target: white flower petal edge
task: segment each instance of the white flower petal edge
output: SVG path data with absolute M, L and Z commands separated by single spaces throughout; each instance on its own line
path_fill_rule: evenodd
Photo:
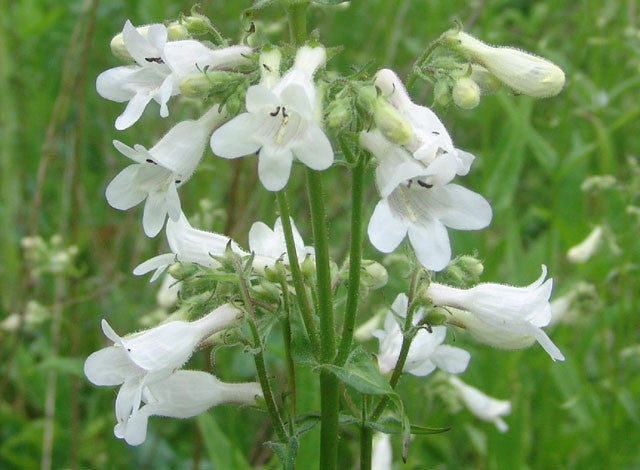
M 282 219 L 278 217 L 272 230 L 267 225 L 262 222 L 257 222 L 253 224 L 249 232 L 249 247 L 251 252 L 255 253 L 254 268 L 261 270 L 272 267 L 280 259 L 286 266 L 290 263 L 287 255 L 286 242 L 282 225 Z M 302 262 L 306 256 L 314 256 L 314 248 L 306 246 L 292 218 L 290 218 L 296 252 L 299 262 Z
M 508 428 L 507 424 L 503 421 L 502 416 L 508 415 L 511 410 L 511 405 L 509 401 L 498 400 L 488 396 L 479 390 L 463 382 L 458 377 L 449 377 L 449 382 L 457 392 L 460 398 L 472 414 L 484 421 L 493 422 L 500 432 L 506 432 Z
M 313 78 L 316 69 L 323 64 L 326 59 L 324 48 L 303 46 L 298 50 L 293 67 L 270 89 L 266 87 L 273 82 L 271 75 L 259 85 L 254 85 L 247 90 L 246 101 L 247 113 L 241 114 L 218 129 L 211 137 L 211 147 L 215 155 L 225 158 L 235 158 L 257 152 L 259 156 L 258 173 L 263 186 L 270 191 L 277 191 L 282 189 L 288 181 L 294 156 L 300 161 L 314 170 L 323 170 L 332 165 L 334 156 L 329 140 L 314 120 L 316 100 Z
M 114 431 L 116 437 L 124 439 L 129 445 L 134 446 L 142 444 L 146 439 L 148 420 L 150 416 L 161 416 L 185 419 L 195 416 L 214 406 L 225 403 L 249 404 L 255 402 L 256 397 L 263 397 L 262 392 L 259 384 L 254 382 L 246 383 L 226 383 L 222 382 L 212 375 L 201 371 L 187 371 L 181 370 L 173 373 L 164 379 L 145 385 L 142 389 L 142 400 L 146 403 L 139 410 L 135 410 L 126 418 L 116 424 Z
M 442 326 L 432 327 L 432 333 L 423 328 L 418 331 L 411 344 L 403 370 L 417 376 L 426 376 L 430 374 L 437 368 L 449 373 L 462 373 L 466 369 L 470 359 L 470 354 L 462 349 L 442 344 L 446 336 L 446 327 Z M 378 365 L 381 373 L 386 374 L 395 368 L 398 360 L 403 339 L 402 331 L 397 319 L 406 317 L 408 305 L 408 297 L 404 294 L 399 293 L 385 319 L 384 330 L 377 330 L 373 334 L 379 341 Z M 422 319 L 424 312 L 421 308 L 415 313 L 413 321 L 414 325 Z
M 115 148 L 136 163 L 124 169 L 111 181 L 106 190 L 106 197 L 108 204 L 117 209 L 126 210 L 136 205 L 146 199 L 143 217 L 143 227 L 148 237 L 155 237 L 162 229 L 167 213 L 174 221 L 180 217 L 181 211 L 177 189 L 189 180 L 203 155 L 210 132 L 226 118 L 225 112 L 220 113 L 215 105 L 199 119 L 182 121 L 170 129 L 160 141 L 149 150 L 138 144 L 132 148 L 118 141 L 113 142 Z
M 398 186 L 389 196 L 384 198 L 378 203 L 370 220 L 367 231 L 371 242 L 377 249 L 385 253 L 393 251 L 407 235 L 419 261 L 427 269 L 439 271 L 445 268 L 450 260 L 451 250 L 446 227 L 462 230 L 478 230 L 487 227 L 492 217 L 492 211 L 488 202 L 480 195 L 455 184 L 435 185 L 427 187 L 409 182 Z
M 469 289 L 460 289 L 436 283 L 430 283 L 427 293 L 434 305 L 451 307 L 469 312 L 470 315 L 460 314 L 453 320 L 466 328 L 480 340 L 499 347 L 514 348 L 526 347 L 532 343 L 531 338 L 535 338 L 553 360 L 564 360 L 564 356 L 541 328 L 548 325 L 551 320 L 551 308 L 549 303 L 553 282 L 551 278 L 545 280 L 547 273 L 546 266 L 542 266 L 542 275 L 534 282 L 525 288 L 491 283 L 483 283 Z

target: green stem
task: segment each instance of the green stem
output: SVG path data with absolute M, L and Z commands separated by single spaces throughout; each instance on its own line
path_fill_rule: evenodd
M 334 316 L 332 298 L 326 218 L 323 199 L 322 182 L 320 173 L 309 169 L 307 173 L 307 185 L 309 198 L 315 249 L 318 302 L 318 310 L 320 321 L 321 362 L 327 364 L 333 362 L 336 352 Z M 337 468 L 338 412 L 339 406 L 338 380 L 335 375 L 327 371 L 323 370 L 320 375 L 321 395 L 321 446 L 320 469 L 332 470 Z
M 360 441 L 360 470 L 372 470 L 372 441 L 373 433 L 372 429 L 367 427 L 363 425 L 361 428 Z
M 276 193 L 288 255 L 289 264 L 297 300 L 305 327 L 313 348 L 316 355 L 320 349 L 320 343 L 317 330 L 314 322 L 311 308 L 309 302 L 295 247 L 288 205 L 285 192 L 281 191 Z
M 409 75 L 405 84 L 408 92 L 415 82 L 419 75 L 418 71 L 424 64 L 424 63 L 435 49 L 440 43 L 442 39 L 442 35 L 429 44 L 429 45 L 414 63 L 410 75 Z
M 343 330 L 337 357 L 335 362 L 339 367 L 344 364 L 349 354 L 352 342 L 359 298 L 362 246 L 362 219 L 363 185 L 366 161 L 365 157 L 361 154 L 355 167 L 352 172 L 351 219 L 351 230 L 349 272 L 348 291 Z M 340 138 L 340 142 L 343 153 L 350 155 L 352 161 L 353 156 L 344 138 Z
M 295 368 L 291 350 L 291 343 L 292 339 L 291 324 L 290 320 L 291 316 L 290 302 L 289 298 L 288 285 L 283 276 L 281 284 L 284 311 L 285 315 L 282 320 L 283 334 L 283 340 L 285 348 L 285 353 L 288 372 L 289 390 L 289 426 L 290 434 L 294 435 L 295 428 L 296 408 L 296 391 Z
M 267 373 L 263 354 L 264 348 L 259 334 L 256 315 L 243 272 L 239 262 L 235 258 L 233 264 L 241 289 L 243 300 L 250 316 L 248 323 L 254 340 L 253 348 L 257 348 L 259 352 L 254 354 L 254 360 L 258 376 L 270 418 L 280 442 L 288 442 L 288 437 L 284 425 L 274 399 Z
M 304 44 L 307 38 L 306 17 L 306 9 L 308 5 L 308 1 L 298 1 L 292 0 L 287 8 L 289 23 L 290 34 L 291 38 L 297 46 Z

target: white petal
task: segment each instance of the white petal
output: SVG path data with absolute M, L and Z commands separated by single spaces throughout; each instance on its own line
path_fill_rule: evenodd
M 107 187 L 105 195 L 108 203 L 111 207 L 121 210 L 127 210 L 143 201 L 147 196 L 146 192 L 140 191 L 136 182 L 140 165 L 138 164 L 128 166 L 119 173 L 114 178 Z
M 435 183 L 436 184 L 443 185 L 451 181 L 454 177 L 458 168 L 458 162 L 456 157 L 449 153 L 447 153 L 436 158 L 432 163 L 430 163 L 425 173 L 431 184 Z
M 300 161 L 310 168 L 316 170 L 324 170 L 330 167 L 334 160 L 334 156 L 330 141 L 318 125 L 312 124 L 307 129 L 303 137 L 292 146 L 292 150 L 296 157 Z
M 114 139 L 112 143 L 117 150 L 122 154 L 135 162 L 140 164 L 145 163 L 146 158 L 146 150 L 143 146 L 136 147 L 144 149 L 144 154 L 135 149 L 128 146 L 122 142 Z
M 122 102 L 129 101 L 135 94 L 131 87 L 124 86 L 134 81 L 140 67 L 134 66 L 122 66 L 109 69 L 101 73 L 96 80 L 96 89 L 99 95 L 106 99 L 117 102 Z
M 176 255 L 173 253 L 168 253 L 166 254 L 158 255 L 140 264 L 133 269 L 133 274 L 137 276 L 143 275 L 153 270 L 157 270 L 153 277 L 156 278 L 165 269 L 175 261 Z
M 430 204 L 433 209 L 435 216 L 445 225 L 454 229 L 463 230 L 478 230 L 488 226 L 492 217 L 492 209 L 488 202 L 480 195 L 461 186 L 453 184 L 450 184 L 439 188 L 435 188 L 430 194 Z
M 437 221 L 433 221 L 430 223 L 425 223 L 420 225 L 414 224 L 409 227 L 408 232 L 410 242 L 419 261 L 426 269 L 437 271 L 444 269 L 449 263 L 451 256 L 451 249 L 447 231 L 443 224 Z
M 261 111 L 265 108 L 270 108 L 273 112 L 280 105 L 280 101 L 276 95 L 272 91 L 265 87 L 260 85 L 255 85 L 248 88 L 246 95 L 246 108 L 249 113 L 256 113 Z
M 407 227 L 403 220 L 395 217 L 391 209 L 387 198 L 383 198 L 378 203 L 375 208 L 368 225 L 367 232 L 370 240 L 375 248 L 384 253 L 390 253 L 397 247 L 404 238 L 407 233 Z
M 474 155 L 468 152 L 464 151 L 460 149 L 455 149 L 456 154 L 460 164 L 458 168 L 457 174 L 463 176 L 469 173 L 472 164 L 475 159 Z
M 211 137 L 210 143 L 213 153 L 224 158 L 236 158 L 254 153 L 258 151 L 261 145 L 259 141 L 255 139 L 254 134 L 260 126 L 261 122 L 260 118 L 249 113 L 242 113 L 216 130 Z
M 159 103 L 160 107 L 160 117 L 167 117 L 169 114 L 167 104 L 170 98 L 173 94 L 173 85 L 172 78 L 170 75 L 165 78 L 157 92 L 154 95 L 154 100 Z
M 166 196 L 166 204 L 167 210 L 169 217 L 173 220 L 178 220 L 182 213 L 179 196 L 177 190 L 176 185 L 176 181 L 172 180 L 169 185 Z
M 140 118 L 148 103 L 152 100 L 151 95 L 145 92 L 139 92 L 131 98 L 124 111 L 115 121 L 115 128 L 118 130 L 122 130 L 126 129 L 135 123 Z
M 564 361 L 565 357 L 564 356 L 556 345 L 552 341 L 549 337 L 542 329 L 531 326 L 531 334 L 535 337 L 538 342 L 554 361 Z
M 435 350 L 431 356 L 431 360 L 435 363 L 438 368 L 448 373 L 457 374 L 464 372 L 466 369 L 470 360 L 470 355 L 466 350 L 448 345 L 440 345 Z
M 424 377 L 430 374 L 436 369 L 436 365 L 429 359 L 426 359 L 413 365 L 406 364 L 403 370 L 416 376 L 420 377 Z
M 251 226 L 248 237 L 249 249 L 257 255 L 268 256 L 278 258 L 281 254 L 281 248 L 275 239 L 274 231 L 261 221 L 257 221 Z
M 143 371 L 132 363 L 123 348 L 111 346 L 92 353 L 86 360 L 84 364 L 84 373 L 88 380 L 95 385 L 102 386 L 113 386 L 122 384 L 130 377 L 141 375 Z
M 145 204 L 143 214 L 143 228 L 146 235 L 151 238 L 156 236 L 163 227 L 167 213 L 165 193 L 156 192 L 149 195 Z
M 291 150 L 285 148 L 281 148 L 270 146 L 263 146 L 259 154 L 258 172 L 260 180 L 264 187 L 269 191 L 278 191 L 282 189 L 286 186 L 290 175 L 293 157 Z
M 292 83 L 285 87 L 280 94 L 280 97 L 285 107 L 290 108 L 297 112 L 305 121 L 309 122 L 313 120 L 313 103 L 315 102 L 315 98 L 312 85 L 307 79 L 305 82 L 299 83 Z M 309 85 L 306 87 L 303 85 Z

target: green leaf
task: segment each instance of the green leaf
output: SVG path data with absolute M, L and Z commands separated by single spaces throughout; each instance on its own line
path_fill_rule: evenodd
M 385 377 L 381 375 L 368 354 L 360 348 L 356 348 L 351 353 L 342 367 L 331 364 L 322 364 L 317 366 L 334 374 L 345 384 L 364 394 L 373 395 L 393 395 L 397 396 Z
M 349 1 L 350 0 L 313 0 L 314 3 L 326 5 L 335 5 Z
M 247 468 L 251 468 L 239 448 L 234 445 L 223 431 L 214 417 L 211 413 L 203 413 L 196 418 L 198 426 L 203 437 L 203 442 L 215 469 Z
M 298 436 L 313 429 L 320 421 L 320 414 L 316 413 L 308 413 L 296 417 L 296 430 Z
M 403 423 L 395 417 L 386 417 L 374 423 L 369 421 L 365 422 L 365 426 L 380 432 L 388 434 L 400 434 L 403 430 Z M 416 425 L 410 425 L 409 429 L 411 434 L 421 435 L 426 434 L 435 434 L 447 432 L 452 428 L 448 427 L 428 427 Z
M 288 443 L 282 443 L 266 442 L 265 445 L 271 447 L 282 462 L 284 470 L 295 470 L 295 461 L 299 445 L 296 437 L 291 437 Z

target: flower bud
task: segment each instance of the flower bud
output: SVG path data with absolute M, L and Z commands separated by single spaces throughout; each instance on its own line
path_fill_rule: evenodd
M 180 262 L 172 264 L 167 271 L 170 276 L 177 280 L 182 280 L 192 276 L 198 270 L 197 266 L 191 263 L 178 263 Z
M 452 97 L 454 102 L 459 108 L 466 109 L 472 109 L 479 105 L 480 99 L 480 88 L 478 84 L 470 78 L 462 77 L 455 81 L 452 91 Z
M 374 86 L 367 86 L 365 87 L 361 87 L 358 91 L 357 100 L 357 104 L 361 107 L 368 113 L 372 113 L 374 108 L 375 103 L 378 97 L 378 92 Z
M 362 260 L 362 266 L 361 279 L 362 285 L 370 289 L 375 290 L 380 288 L 386 285 L 388 281 L 388 274 L 386 269 L 380 263 L 370 260 Z
M 411 125 L 407 121 L 397 110 L 382 97 L 378 97 L 374 104 L 373 113 L 374 122 L 386 138 L 392 142 L 400 145 L 405 144 L 411 139 L 412 135 Z
M 198 35 L 204 34 L 214 29 L 209 18 L 199 13 L 198 14 L 193 8 L 190 15 L 182 18 L 182 23 L 189 33 L 193 34 Z
M 471 67 L 472 72 L 470 77 L 473 81 L 477 83 L 481 90 L 482 94 L 492 94 L 498 91 L 502 84 L 499 79 L 492 74 L 485 68 L 478 64 L 472 64 Z
M 212 93 L 223 91 L 233 81 L 237 78 L 237 74 L 219 70 L 214 70 L 196 74 L 188 77 L 182 80 L 179 85 L 180 90 L 183 95 L 190 98 L 203 98 L 208 96 Z
M 344 128 L 348 126 L 351 121 L 351 114 L 350 103 L 348 99 L 343 98 L 332 101 L 327 108 L 327 125 L 331 128 Z
M 167 38 L 169 41 L 182 40 L 189 38 L 189 33 L 187 28 L 183 25 L 176 21 L 177 22 L 173 22 L 167 26 Z
M 517 92 L 537 98 L 544 98 L 557 95 L 563 88 L 565 81 L 564 72 L 556 65 L 546 59 L 534 55 L 511 47 L 496 47 L 490 46 L 461 31 L 450 31 L 444 35 L 444 42 L 452 48 L 461 52 L 479 63 L 500 80 Z
M 313 279 L 316 275 L 316 269 L 315 262 L 311 256 L 307 256 L 302 262 L 300 266 L 301 267 L 301 271 L 304 277 L 308 279 Z
M 451 101 L 451 93 L 449 84 L 447 80 L 441 79 L 435 83 L 434 88 L 434 103 L 435 103 L 443 107 L 445 107 L 449 105 Z

